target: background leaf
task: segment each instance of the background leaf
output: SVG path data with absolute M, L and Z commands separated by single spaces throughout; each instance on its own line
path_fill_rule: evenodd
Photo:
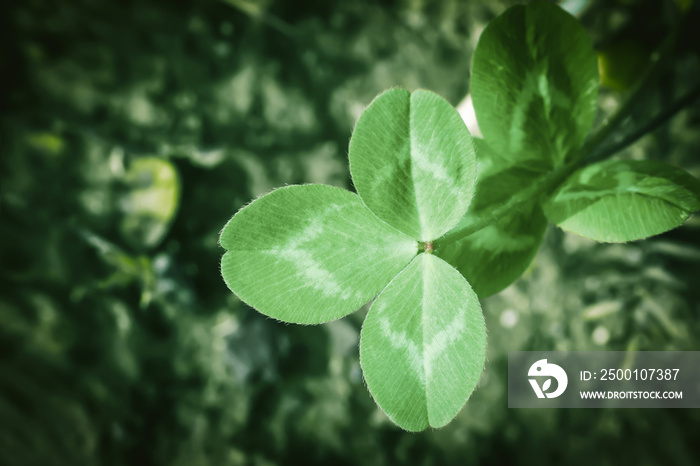
M 539 161 L 551 166 L 561 165 L 570 152 L 580 147 L 590 128 L 595 114 L 598 78 L 596 58 L 588 35 L 576 19 L 556 6 L 542 2 L 535 2 L 526 6 L 514 6 L 489 24 L 482 33 L 474 54 L 471 85 L 472 97 L 479 126 L 486 140 L 498 150 L 525 161 Z
M 484 365 L 486 345 L 486 329 L 477 296 L 463 277 L 447 263 L 431 254 L 424 253 L 415 258 L 408 267 L 391 282 L 374 303 L 362 328 L 360 350 L 362 367 L 367 384 L 375 400 L 393 421 L 406 430 L 418 431 L 429 427 L 442 427 L 455 417 L 467 400 L 479 380 Z
M 609 242 L 620 242 L 636 240 L 661 233 L 681 225 L 691 213 L 700 209 L 700 181 L 680 169 L 667 164 L 654 161 L 634 161 L 612 160 L 584 167 L 573 174 L 561 185 L 544 205 L 544 212 L 551 221 L 564 229 L 595 240 Z
M 319 323 L 337 319 L 354 311 L 371 299 L 406 265 L 417 252 L 416 242 L 380 221 L 364 206 L 357 195 L 348 191 L 324 185 L 306 185 L 281 188 L 258 199 L 237 213 L 221 232 L 221 244 L 227 251 L 222 260 L 222 273 L 228 287 L 244 301 L 264 314 L 286 322 L 303 323 Z
M 521 206 L 495 223 L 472 234 L 458 241 L 437 249 L 435 254 L 454 266 L 468 281 L 478 296 L 483 299 L 502 290 L 519 278 L 529 265 L 539 249 L 547 225 L 547 221 L 537 201 L 533 200 Z M 475 196 L 471 206 L 455 229 L 466 227 L 506 202 L 515 193 L 525 188 L 540 176 L 539 172 L 516 166 L 505 168 L 509 164 L 488 147 L 483 139 L 474 138 L 479 164 L 479 173 Z
M 142 249 L 154 247 L 161 241 L 167 232 L 177 211 L 180 194 L 180 181 L 177 171 L 172 163 L 165 159 L 153 157 L 143 157 L 134 160 L 125 174 L 124 179 L 126 185 L 131 188 L 125 196 L 122 204 L 125 214 L 120 225 L 121 231 L 127 241 L 136 248 Z
M 454 226 L 466 211 L 473 195 L 476 173 L 475 156 L 470 134 L 458 113 L 447 101 L 432 92 L 421 90 L 411 93 L 402 89 L 393 89 L 379 95 L 364 112 L 357 123 L 350 143 L 349 156 L 354 184 L 363 201 L 378 217 L 410 236 L 425 241 L 436 239 Z

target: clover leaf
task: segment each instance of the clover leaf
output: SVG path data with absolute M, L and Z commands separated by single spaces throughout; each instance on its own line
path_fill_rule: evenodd
M 694 212 L 700 210 L 700 181 L 683 170 L 665 163 L 648 160 L 609 160 L 584 167 L 572 174 L 543 204 L 544 212 L 551 221 L 564 229 L 601 242 L 621 242 L 632 241 L 659 234 L 679 226 Z
M 416 241 L 380 221 L 362 203 L 358 195 L 342 189 L 323 185 L 297 185 L 278 189 L 256 200 L 236 214 L 221 232 L 221 245 L 227 250 L 222 260 L 222 273 L 227 286 L 246 303 L 268 316 L 290 323 L 314 324 L 335 320 L 356 310 L 375 296 L 403 269 L 418 251 Z
M 578 20 L 557 6 L 543 2 L 534 2 L 527 5 L 516 5 L 489 23 L 481 35 L 474 53 L 471 84 L 472 97 L 479 126 L 487 142 L 502 154 L 507 154 L 513 160 L 550 168 L 562 165 L 583 142 L 591 127 L 595 115 L 598 86 L 598 74 L 597 59 L 589 36 Z
M 393 89 L 378 96 L 360 117 L 350 144 L 351 175 L 359 194 L 324 185 L 289 186 L 275 190 L 241 209 L 222 230 L 220 241 L 225 250 L 220 270 L 227 285 L 242 300 L 265 315 L 290 323 L 316 324 L 348 315 L 379 294 L 369 312 L 361 334 L 361 363 L 368 386 L 378 404 L 398 425 L 410 431 L 443 426 L 457 414 L 478 382 L 485 360 L 486 330 L 478 299 L 471 287 L 456 269 L 432 253 L 431 242 L 453 228 L 465 214 L 474 195 L 476 176 L 476 158 L 471 136 L 456 110 L 446 101 L 430 91 Z
M 473 196 L 476 177 L 476 158 L 470 134 L 460 116 L 449 103 L 432 92 L 421 90 L 411 93 L 401 89 L 393 89 L 379 95 L 366 110 L 358 122 L 352 136 L 349 151 L 350 167 L 355 187 L 365 203 L 378 217 L 406 234 L 423 241 L 433 241 L 454 227 L 467 210 Z
M 429 427 L 442 427 L 454 418 L 462 407 L 480 378 L 485 358 L 486 330 L 478 299 L 466 280 L 453 267 L 432 254 L 420 254 L 391 282 L 374 303 L 362 328 L 360 350 L 360 358 L 366 381 L 377 402 L 394 422 L 409 431 L 418 431 Z
M 472 65 L 471 90 L 476 116 L 484 138 L 475 140 L 479 164 L 478 181 L 471 207 L 454 230 L 466 230 L 486 218 L 516 195 L 568 161 L 581 146 L 592 124 L 596 108 L 598 75 L 596 57 L 588 33 L 575 18 L 557 6 L 541 2 L 514 6 L 488 24 L 479 38 Z M 440 246 L 435 253 L 459 270 L 482 298 L 500 291 L 519 278 L 532 261 L 541 243 L 547 223 L 536 195 L 489 224 L 467 236 Z

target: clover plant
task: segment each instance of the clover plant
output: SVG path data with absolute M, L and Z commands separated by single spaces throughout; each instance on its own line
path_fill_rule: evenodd
M 296 185 L 279 188 L 242 208 L 224 227 L 219 241 L 225 250 L 220 270 L 227 285 L 241 300 L 267 316 L 289 323 L 316 324 L 341 318 L 374 299 L 361 331 L 360 360 L 367 386 L 378 405 L 398 426 L 411 431 L 444 426 L 458 414 L 477 384 L 485 363 L 487 332 L 478 299 L 500 291 L 521 275 L 538 251 L 548 220 L 569 231 L 600 241 L 621 242 L 640 239 L 675 228 L 700 207 L 700 182 L 680 169 L 655 161 L 610 160 L 584 165 L 590 147 L 584 144 L 595 117 L 598 79 L 597 62 L 590 39 L 576 19 L 552 4 L 536 3 L 511 8 L 486 27 L 474 52 L 471 89 L 475 111 L 484 139 L 473 138 L 455 109 L 441 97 L 427 90 L 390 89 L 374 99 L 358 120 L 349 145 L 350 170 L 357 193 L 324 185 Z

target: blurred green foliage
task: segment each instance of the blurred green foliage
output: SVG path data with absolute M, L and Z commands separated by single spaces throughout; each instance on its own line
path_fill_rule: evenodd
M 700 416 L 696 410 L 508 410 L 505 398 L 507 350 L 562 349 L 699 350 L 700 223 L 694 217 L 682 228 L 652 240 L 624 245 L 600 245 L 550 228 L 536 262 L 519 282 L 483 303 L 489 330 L 488 363 L 475 395 L 453 423 L 444 429 L 417 434 L 401 432 L 378 410 L 363 384 L 356 343 L 364 311 L 326 326 L 308 327 L 279 324 L 242 305 L 226 288 L 219 274 L 218 230 L 245 201 L 286 183 L 317 182 L 349 187 L 345 148 L 356 117 L 377 92 L 393 86 L 432 89 L 457 105 L 468 92 L 471 53 L 482 27 L 511 2 L 356 1 L 208 0 L 97 1 L 28 0 L 0 5 L 2 104 L 0 160 L 0 464 L 15 465 L 462 464 L 477 461 L 496 464 L 697 464 L 700 453 L 695 434 Z M 634 42 L 651 51 L 673 26 L 678 5 L 697 18 L 698 2 L 600 1 L 582 10 L 581 18 L 600 50 L 616 50 L 613 44 Z M 663 159 L 699 174 L 700 110 L 696 105 L 625 152 L 625 157 Z M 675 62 L 624 129 L 634 127 L 698 79 L 697 30 L 684 35 Z M 603 119 L 623 95 L 602 89 L 599 119 Z

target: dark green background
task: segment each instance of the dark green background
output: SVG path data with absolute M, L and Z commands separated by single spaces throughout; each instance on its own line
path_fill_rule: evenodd
M 480 385 L 465 409 L 444 429 L 411 434 L 399 430 L 378 410 L 365 387 L 358 361 L 358 332 L 367 309 L 322 327 L 276 323 L 241 304 L 226 288 L 219 273 L 218 231 L 243 204 L 279 185 L 313 181 L 351 188 L 347 164 L 347 143 L 356 117 L 379 91 L 397 85 L 435 90 L 456 105 L 468 94 L 471 55 L 482 27 L 511 3 L 502 1 L 413 1 L 151 0 L 145 1 L 59 0 L 8 0 L 0 8 L 0 105 L 0 465 L 191 465 L 356 464 L 360 465 L 529 464 L 698 464 L 698 410 L 509 410 L 506 406 L 506 359 L 508 350 L 699 350 L 700 220 L 692 218 L 681 228 L 651 240 L 623 245 L 602 245 L 550 228 L 532 268 L 514 286 L 483 302 L 489 333 L 488 361 Z M 680 6 L 699 23 L 697 1 L 595 1 L 580 16 L 607 64 L 598 121 L 610 112 L 645 66 L 650 52 L 676 24 Z M 700 175 L 700 111 L 697 104 L 623 153 L 626 157 L 662 159 Z M 698 80 L 697 31 L 685 31 L 677 55 L 622 130 L 633 129 Z M 174 215 L 162 206 L 179 198 Z M 177 179 L 161 179 L 175 168 Z

